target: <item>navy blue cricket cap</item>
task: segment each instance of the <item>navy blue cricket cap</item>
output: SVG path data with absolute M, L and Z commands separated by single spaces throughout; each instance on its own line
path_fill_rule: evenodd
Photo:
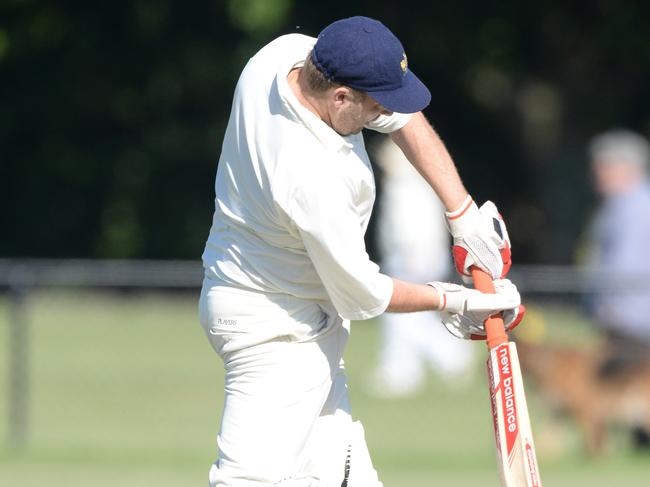
M 430 103 L 431 95 L 426 87 L 408 67 L 407 58 L 401 43 L 393 33 L 379 21 L 360 16 L 334 21 L 320 33 L 312 53 L 312 63 L 330 80 L 366 93 L 388 110 L 400 113 L 413 113 L 422 110 Z

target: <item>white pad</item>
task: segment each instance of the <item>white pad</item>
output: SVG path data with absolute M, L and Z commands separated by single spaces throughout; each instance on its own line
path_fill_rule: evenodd
M 348 435 L 347 448 L 343 451 L 325 451 L 326 445 L 321 450 L 321 456 L 315 458 L 306 466 L 306 470 L 298 476 L 282 480 L 272 485 L 280 487 L 383 487 L 373 466 L 366 443 L 364 429 L 360 422 L 348 422 L 347 429 Z M 343 479 L 346 472 L 346 462 L 349 456 L 349 467 L 347 481 Z M 331 422 L 329 426 L 335 426 Z
M 379 481 L 377 473 L 372 464 L 366 442 L 365 437 L 365 433 L 362 424 L 358 421 L 352 423 L 351 427 L 350 448 L 350 465 L 349 478 L 347 483 L 347 487 L 383 487 L 383 484 Z

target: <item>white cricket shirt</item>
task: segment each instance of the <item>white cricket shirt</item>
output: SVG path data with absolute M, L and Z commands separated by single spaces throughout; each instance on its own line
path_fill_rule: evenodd
M 279 37 L 259 51 L 245 66 L 237 85 L 217 171 L 215 213 L 203 256 L 206 277 L 226 286 L 266 293 L 278 293 L 297 301 L 331 302 L 344 319 L 367 319 L 382 313 L 388 305 L 393 291 L 392 279 L 379 272 L 378 266 L 370 260 L 365 248 L 364 237 L 375 198 L 375 181 L 361 134 L 342 137 L 299 102 L 288 85 L 287 76 L 291 69 L 302 63 L 317 40 L 297 33 Z M 404 126 L 410 115 L 379 116 L 368 128 L 390 133 Z

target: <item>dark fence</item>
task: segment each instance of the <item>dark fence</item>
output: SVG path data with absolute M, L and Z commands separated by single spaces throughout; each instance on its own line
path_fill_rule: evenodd
M 33 290 L 57 287 L 171 289 L 198 289 L 202 279 L 202 267 L 199 261 L 87 260 L 80 259 L 64 260 L 33 259 L 0 259 L 0 289 L 9 295 L 8 370 L 8 442 L 14 448 L 27 444 L 29 433 L 29 358 L 30 354 L 29 337 L 29 325 L 26 310 L 29 293 Z M 595 292 L 625 288 L 640 289 L 650 287 L 650 282 L 645 275 L 637 274 L 624 275 L 566 266 L 545 266 L 521 265 L 513 268 L 509 276 L 524 295 L 553 298 L 572 298 Z

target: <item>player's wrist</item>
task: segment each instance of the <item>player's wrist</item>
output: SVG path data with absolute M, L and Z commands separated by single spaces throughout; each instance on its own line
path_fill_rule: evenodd
M 438 282 L 428 282 L 427 285 L 434 290 L 435 296 L 434 301 L 435 305 L 433 309 L 436 311 L 442 311 L 446 309 L 447 299 L 446 294 Z
M 476 233 L 480 224 L 480 213 L 477 205 L 469 194 L 468 194 L 459 207 L 452 211 L 445 212 L 446 219 L 450 233 L 455 239 L 471 233 Z
M 467 194 L 461 203 L 453 210 L 445 211 L 448 218 L 456 219 L 465 212 L 473 200 L 472 195 Z
M 452 313 L 457 313 L 463 309 L 466 298 L 464 294 L 464 288 L 456 284 L 436 281 L 427 283 L 427 285 L 435 289 L 438 295 L 438 305 L 436 309 L 438 311 L 446 311 Z

